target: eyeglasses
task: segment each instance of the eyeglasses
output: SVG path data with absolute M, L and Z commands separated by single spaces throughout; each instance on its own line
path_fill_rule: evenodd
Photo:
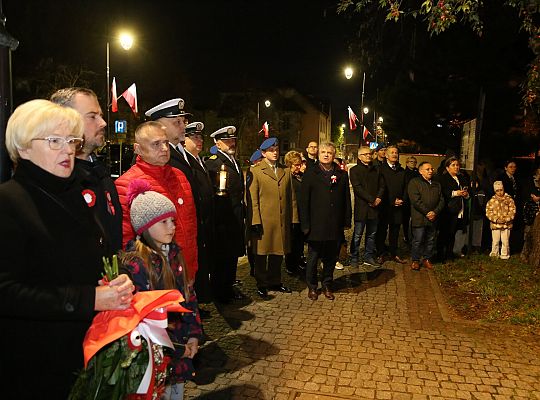
M 72 148 L 77 151 L 83 148 L 84 140 L 85 139 L 81 138 L 68 137 L 68 138 L 57 136 L 50 136 L 43 138 L 35 138 L 31 140 L 41 140 L 48 141 L 49 146 L 51 150 L 61 150 L 66 143 Z

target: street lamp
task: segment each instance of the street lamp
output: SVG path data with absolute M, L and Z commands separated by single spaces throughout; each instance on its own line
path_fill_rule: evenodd
M 258 101 L 257 104 L 257 126 L 259 129 L 260 125 L 260 101 Z M 271 101 L 268 99 L 266 99 L 263 104 L 264 104 L 265 107 L 268 108 L 271 106 Z
M 107 89 L 107 140 L 110 140 L 110 112 L 111 100 L 110 95 L 111 95 L 110 72 L 110 44 L 107 40 L 106 47 L 106 67 Z M 127 51 L 133 46 L 134 40 L 134 36 L 127 32 L 122 32 L 118 37 L 119 42 L 122 48 Z
M 370 111 L 366 109 L 368 107 L 364 108 L 364 104 L 365 76 L 365 72 L 363 72 L 362 88 L 361 99 L 361 108 L 360 106 L 361 114 L 361 134 L 359 135 L 360 139 L 360 146 L 362 143 L 363 138 L 364 122 L 364 114 L 368 114 L 366 113 Z M 348 66 L 344 69 L 344 72 L 346 79 L 350 80 L 354 74 L 354 71 L 352 67 Z

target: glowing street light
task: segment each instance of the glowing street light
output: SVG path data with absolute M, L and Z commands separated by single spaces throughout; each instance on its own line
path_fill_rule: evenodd
M 364 114 L 367 114 L 369 111 L 367 107 L 364 108 L 364 100 L 365 78 L 365 72 L 363 72 L 362 86 L 361 101 L 361 108 L 360 106 L 361 114 L 360 112 L 361 118 L 361 133 L 363 133 L 364 129 Z M 348 66 L 344 69 L 344 74 L 347 80 L 351 79 L 354 73 L 354 71 L 352 67 Z M 360 139 L 360 145 L 363 139 L 363 135 L 361 134 L 359 135 Z
M 107 140 L 111 139 L 110 138 L 110 119 L 111 95 L 110 72 L 110 44 L 107 40 L 106 47 L 106 66 L 107 88 Z M 134 36 L 126 32 L 122 32 L 118 37 L 119 42 L 122 48 L 127 51 L 133 46 L 134 40 Z
M 260 124 L 260 103 L 258 100 L 257 105 L 257 125 L 259 128 Z M 271 101 L 268 99 L 266 99 L 263 103 L 266 108 L 269 108 L 271 105 Z
M 119 40 L 121 47 L 125 50 L 130 50 L 133 45 L 134 41 L 134 36 L 127 32 L 122 32 L 119 36 Z

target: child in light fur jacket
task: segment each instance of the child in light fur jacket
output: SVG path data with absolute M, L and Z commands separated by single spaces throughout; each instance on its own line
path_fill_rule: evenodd
M 492 257 L 499 257 L 504 260 L 510 258 L 509 249 L 509 245 L 510 231 L 512 227 L 516 211 L 516 207 L 514 201 L 511 196 L 505 193 L 502 181 L 496 181 L 494 184 L 495 195 L 489 200 L 486 206 L 486 216 L 490 221 L 490 225 L 492 232 L 492 249 L 490 255 Z

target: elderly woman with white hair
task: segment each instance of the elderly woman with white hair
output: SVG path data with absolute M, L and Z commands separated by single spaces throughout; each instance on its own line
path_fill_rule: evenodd
M 89 191 L 84 191 L 73 175 L 75 153 L 83 144 L 83 122 L 77 111 L 62 107 L 46 100 L 33 100 L 19 106 L 8 121 L 6 132 L 6 147 L 15 166 L 15 172 L 11 180 L 0 186 L 0 326 L 0 337 L 2 360 L 0 364 L 0 382 L 4 397 L 21 399 L 66 398 L 76 377 L 75 373 L 83 367 L 82 341 L 96 311 L 128 309 L 132 299 L 133 284 L 127 275 L 121 275 L 106 285 L 99 285 L 105 252 L 102 228 L 96 223 L 92 209 L 96 197 Z

